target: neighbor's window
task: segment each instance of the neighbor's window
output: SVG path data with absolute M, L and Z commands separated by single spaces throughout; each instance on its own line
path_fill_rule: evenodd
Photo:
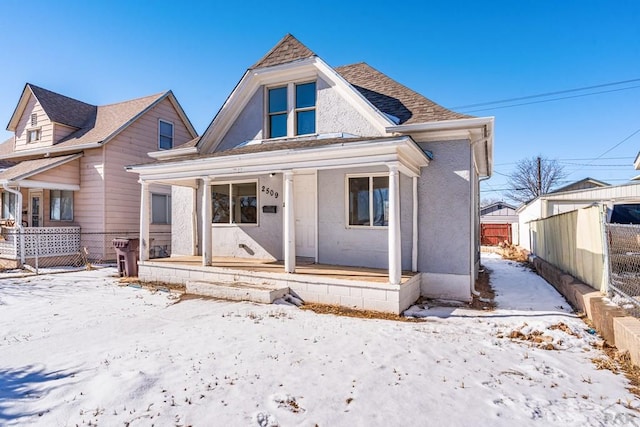
M 166 194 L 157 194 L 151 193 L 152 216 L 152 224 L 171 224 L 171 196 Z
M 16 199 L 17 196 L 15 194 L 8 192 L 2 192 L 2 218 L 7 219 L 15 219 L 16 217 L 15 213 Z
M 257 182 L 246 182 L 240 183 L 219 184 L 211 186 L 212 196 L 212 222 L 220 224 L 257 224 Z
M 41 130 L 39 129 L 29 129 L 31 130 L 27 130 L 27 143 L 30 143 L 39 141 L 41 137 Z
M 57 221 L 73 221 L 73 191 L 67 190 L 50 190 L 50 219 Z
M 173 124 L 169 122 L 163 120 L 159 120 L 159 149 L 164 150 L 173 148 Z
M 286 86 L 271 88 L 267 90 L 268 104 L 268 137 L 271 138 L 299 135 L 313 134 L 316 130 L 316 83 L 313 82 L 295 84 L 291 83 Z M 294 135 L 288 135 L 288 120 L 294 120 L 293 126 L 290 128 L 294 129 Z M 294 95 L 293 105 L 288 105 L 288 91 L 292 91 Z
M 348 177 L 348 224 L 351 226 L 388 226 L 389 180 L 388 176 L 363 176 L 361 177 Z
M 269 138 L 273 138 L 282 137 L 287 135 L 287 87 L 270 88 L 268 92 Z

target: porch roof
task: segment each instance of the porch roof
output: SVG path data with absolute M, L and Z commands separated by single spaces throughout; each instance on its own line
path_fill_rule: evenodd
M 326 169 L 362 166 L 396 164 L 403 173 L 412 176 L 419 176 L 420 168 L 428 165 L 430 158 L 408 135 L 399 137 L 298 138 L 265 142 L 248 143 L 231 149 L 209 154 L 196 154 L 175 159 L 165 159 L 141 165 L 127 166 L 128 171 L 139 173 L 142 180 L 161 181 L 178 180 L 208 176 L 213 177 L 281 172 L 285 170 L 304 169 Z
M 65 187 L 74 187 L 69 189 L 79 189 L 77 182 L 71 183 L 67 182 L 63 179 L 55 179 L 56 182 L 43 182 L 39 181 L 32 186 L 27 179 L 68 163 L 83 156 L 82 153 L 75 154 L 53 157 L 35 159 L 22 161 L 0 172 L 0 184 L 6 184 L 14 186 L 50 188 L 61 189 L 68 189 Z

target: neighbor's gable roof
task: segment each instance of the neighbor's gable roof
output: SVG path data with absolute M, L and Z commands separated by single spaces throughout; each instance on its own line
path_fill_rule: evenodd
M 458 113 L 445 108 L 401 84 L 367 64 L 363 62 L 339 67 L 334 69 L 380 111 L 398 118 L 400 124 L 409 124 L 448 120 L 473 118 L 473 116 Z
M 34 96 L 40 104 L 43 110 L 50 120 L 53 122 L 77 128 L 81 128 L 95 113 L 97 107 L 83 102 L 48 90 L 29 83 L 27 83 L 24 88 L 21 97 L 7 126 L 7 130 L 15 131 L 17 124 L 25 110 L 30 95 Z
M 118 103 L 94 107 L 93 111 L 85 117 L 82 125 L 75 131 L 52 146 L 38 150 L 51 152 L 85 148 L 87 144 L 97 145 L 106 143 L 144 114 L 165 99 L 169 99 L 193 137 L 197 136 L 197 133 L 171 91 L 164 92 Z M 50 106 L 54 106 L 54 110 L 65 105 L 76 105 L 69 101 L 73 99 L 39 88 L 35 91 L 44 95 Z M 12 137 L 4 143 L 0 144 L 0 158 L 20 157 L 32 154 L 32 152 L 27 150 L 15 152 Z M 80 115 L 88 111 L 79 106 L 76 110 L 79 115 L 75 120 L 80 121 Z
M 300 42 L 296 38 L 290 34 L 287 34 L 284 38 L 279 41 L 268 53 L 253 65 L 250 69 L 253 69 L 279 65 L 316 56 L 313 52 Z

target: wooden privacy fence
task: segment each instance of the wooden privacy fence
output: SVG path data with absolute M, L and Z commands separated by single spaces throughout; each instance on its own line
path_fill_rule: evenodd
M 482 223 L 481 226 L 481 244 L 488 246 L 496 246 L 503 242 L 507 241 L 510 245 L 512 242 L 512 233 L 511 224 L 500 224 Z
M 606 218 L 606 206 L 592 206 L 586 208 L 530 222 L 530 236 L 532 253 L 573 276 L 597 290 L 606 293 L 608 289 L 608 281 L 606 265 L 606 248 L 604 240 L 604 226 Z

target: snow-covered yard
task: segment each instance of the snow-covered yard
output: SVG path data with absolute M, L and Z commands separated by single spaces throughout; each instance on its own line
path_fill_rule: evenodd
M 482 262 L 490 271 L 498 308 L 490 312 L 438 306 L 414 313 L 428 317 L 418 323 L 321 315 L 289 306 L 188 299 L 177 303 L 171 294 L 118 285 L 112 269 L 25 278 L 5 278 L 0 280 L 0 425 L 215 426 L 241 425 L 322 426 L 389 425 L 640 425 L 640 401 L 627 391 L 628 382 L 623 375 L 596 369 L 590 359 L 606 357 L 596 346 L 600 339 L 587 331 L 587 326 L 570 312 L 568 305 L 545 281 L 518 264 L 488 256 Z

